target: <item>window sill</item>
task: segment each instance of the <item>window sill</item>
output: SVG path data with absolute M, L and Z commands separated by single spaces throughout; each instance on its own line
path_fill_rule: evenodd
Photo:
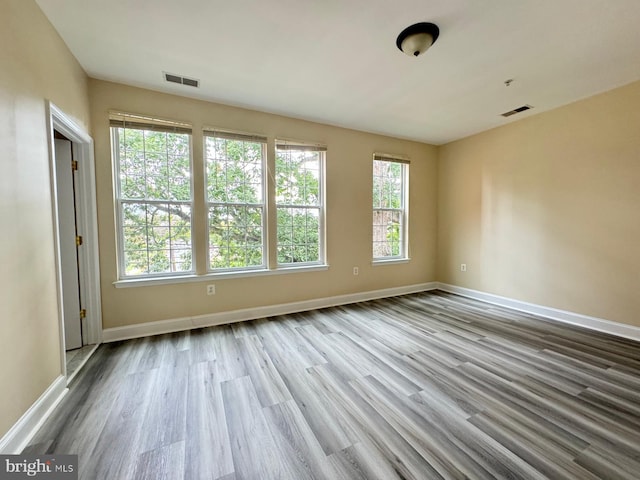
M 405 264 L 410 262 L 410 258 L 393 258 L 389 259 L 381 259 L 373 260 L 372 262 L 372 266 L 394 265 L 395 264 Z
M 113 285 L 117 288 L 126 288 L 146 286 L 152 286 L 185 283 L 201 282 L 234 278 L 251 277 L 268 276 L 295 273 L 301 273 L 319 271 L 324 271 L 329 269 L 329 265 L 325 264 L 310 265 L 286 267 L 282 267 L 275 269 L 232 271 L 221 272 L 198 275 L 193 274 L 189 275 L 172 276 L 145 278 L 126 279 L 113 282 Z

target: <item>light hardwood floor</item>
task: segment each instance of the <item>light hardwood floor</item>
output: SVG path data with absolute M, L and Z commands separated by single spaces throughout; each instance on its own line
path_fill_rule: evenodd
M 442 292 L 429 292 L 248 322 L 102 345 L 75 379 L 70 392 L 24 453 L 79 453 L 80 479 L 294 479 L 436 479 L 441 478 L 580 479 L 640 479 L 640 343 L 563 325 Z

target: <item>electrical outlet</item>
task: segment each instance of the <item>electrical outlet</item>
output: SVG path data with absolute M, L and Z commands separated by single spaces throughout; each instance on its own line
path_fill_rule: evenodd
M 460 269 L 462 272 L 466 272 L 467 270 L 467 265 L 464 263 L 463 263 L 460 265 Z
M 207 285 L 207 295 L 215 295 L 216 291 L 215 288 L 215 284 L 210 284 L 212 285 Z
M 354 268 L 353 266 L 353 275 L 355 276 L 359 275 L 359 267 L 355 266 Z

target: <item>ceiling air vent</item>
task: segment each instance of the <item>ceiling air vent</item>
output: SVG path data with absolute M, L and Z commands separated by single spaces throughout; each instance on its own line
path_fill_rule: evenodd
M 198 80 L 185 77 L 177 75 L 164 72 L 164 77 L 167 82 L 175 83 L 195 87 L 199 87 L 199 82 Z
M 529 105 L 526 105 L 519 107 L 507 112 L 501 114 L 501 116 L 505 117 L 509 117 L 511 116 L 522 112 L 533 108 L 533 107 Z

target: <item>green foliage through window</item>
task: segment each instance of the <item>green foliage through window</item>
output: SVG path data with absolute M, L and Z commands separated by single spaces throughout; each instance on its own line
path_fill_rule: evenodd
M 132 128 L 113 128 L 117 169 L 117 197 L 121 226 L 122 269 L 125 276 L 133 276 L 192 271 L 191 214 L 190 134 L 154 130 L 150 129 Z
M 324 147 L 276 141 L 275 170 L 267 173 L 266 137 L 204 129 L 204 185 L 208 266 L 209 272 L 268 269 L 267 234 L 267 185 L 274 188 L 274 204 L 274 258 L 279 266 L 312 265 L 324 262 L 324 217 L 323 182 L 325 154 Z M 111 112 L 109 117 L 111 126 L 115 180 L 115 197 L 117 213 L 119 274 L 121 278 L 170 275 L 195 272 L 195 262 L 192 242 L 194 198 L 192 189 L 191 128 L 189 124 L 124 113 Z
M 278 264 L 318 263 L 322 261 L 321 254 L 321 226 L 322 204 L 321 176 L 324 152 L 311 149 L 280 148 L 276 147 L 276 176 L 277 236 L 277 258 Z
M 263 142 L 207 136 L 205 140 L 207 175 L 207 189 L 209 224 L 209 264 L 211 269 L 227 269 L 261 267 L 265 265 L 264 244 L 264 183 L 263 170 L 265 146 Z
M 391 161 L 373 160 L 373 257 L 377 259 L 401 257 L 406 256 L 404 244 L 405 194 L 405 174 L 406 164 Z

